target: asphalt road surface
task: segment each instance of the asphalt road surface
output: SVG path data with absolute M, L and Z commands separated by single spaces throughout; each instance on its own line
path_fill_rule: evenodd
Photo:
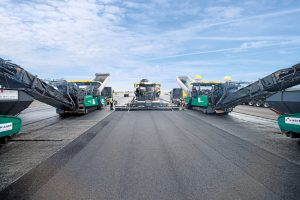
M 252 106 L 244 105 L 239 105 L 233 109 L 234 112 L 246 114 L 254 116 L 261 117 L 274 120 L 277 120 L 278 116 L 275 112 L 268 108 Z
M 293 160 L 259 146 L 250 140 L 243 139 L 242 135 L 247 132 L 255 132 L 256 129 L 247 130 L 240 127 L 238 123 L 228 115 L 225 119 L 220 120 L 215 116 L 210 116 L 204 120 L 204 116 L 193 111 L 138 111 L 128 112 L 115 112 L 106 118 L 92 131 L 81 136 L 69 145 L 13 184 L 0 194 L 0 198 L 45 199 L 124 199 L 133 200 L 138 199 L 169 200 L 184 199 L 285 199 L 300 199 L 300 164 Z M 229 130 L 218 128 L 226 122 L 233 129 L 237 129 L 236 134 L 232 134 Z M 297 149 L 286 154 L 298 154 Z M 241 136 L 237 135 L 240 131 Z
M 19 117 L 23 120 L 22 121 L 23 126 L 28 126 L 26 125 L 37 123 L 37 124 L 41 123 L 41 122 L 49 119 L 58 121 L 60 115 L 56 114 L 56 109 L 53 107 L 46 104 L 42 103 L 38 101 L 33 101 L 31 105 L 26 109 L 21 112 L 18 116 Z

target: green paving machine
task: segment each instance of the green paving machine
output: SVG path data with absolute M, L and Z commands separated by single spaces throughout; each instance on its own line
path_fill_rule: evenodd
M 16 116 L 31 104 L 34 99 L 55 107 L 56 111 L 59 115 L 80 114 L 85 114 L 92 110 L 100 109 L 105 106 L 106 100 L 101 96 L 101 92 L 109 80 L 109 74 L 95 74 L 95 79 L 91 81 L 89 80 L 74 80 L 68 81 L 64 80 L 47 82 L 40 79 L 28 72 L 18 65 L 6 60 L 0 58 L 0 143 L 6 143 L 9 136 L 16 134 L 20 131 L 22 124 L 22 120 Z
M 239 82 L 232 82 L 229 78 L 226 82 L 212 81 L 207 81 L 197 80 L 195 81 L 186 76 L 178 76 L 176 80 L 180 86 L 188 95 L 185 99 L 187 108 L 192 109 L 200 110 L 207 114 L 211 114 L 215 113 L 220 114 L 227 114 L 232 111 L 235 106 L 242 104 L 256 98 L 266 98 L 271 108 L 279 114 L 278 123 L 282 131 L 292 133 L 293 136 L 300 133 L 300 91 L 287 91 L 287 89 L 296 85 L 300 84 L 300 64 L 297 64 L 291 67 L 279 70 L 245 87 L 240 88 Z
M 188 109 L 196 109 L 200 110 L 205 113 L 227 113 L 231 112 L 232 108 L 231 107 L 227 108 L 224 108 L 224 110 L 218 110 L 213 107 L 211 103 L 212 103 L 210 98 L 209 97 L 210 92 L 212 91 L 213 87 L 215 88 L 221 85 L 223 83 L 216 81 L 196 81 L 191 83 L 192 86 L 191 89 L 190 95 L 186 96 L 184 99 L 186 103 Z
M 106 106 L 106 97 L 100 95 L 100 91 L 97 89 L 101 86 L 101 82 L 92 80 L 68 80 L 65 82 L 76 84 L 79 88 L 82 94 L 78 96 L 78 100 L 77 105 L 78 103 L 78 109 L 74 112 L 72 109 L 71 111 L 67 110 L 58 110 L 57 108 L 57 113 L 59 114 L 76 113 L 80 113 L 87 114 L 89 111 L 97 109 L 99 110 L 104 106 Z

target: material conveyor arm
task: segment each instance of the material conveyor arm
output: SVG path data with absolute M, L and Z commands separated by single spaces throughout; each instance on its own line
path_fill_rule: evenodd
M 275 93 L 296 85 L 300 84 L 300 63 L 288 68 L 283 69 L 275 72 L 249 85 L 234 92 L 231 92 L 233 87 L 232 88 L 232 83 L 229 82 L 224 85 L 224 88 L 218 88 L 223 90 L 222 95 L 217 101 L 216 105 L 216 109 L 222 109 L 236 106 L 257 97 L 267 97 Z M 219 92 L 217 90 L 213 92 L 216 94 Z
M 61 92 L 45 82 L 28 72 L 18 65 L 15 64 L 1 58 L 0 59 L 0 85 L 9 89 L 23 90 L 35 99 L 42 102 L 57 108 L 64 108 L 73 109 L 75 105 L 71 98 Z

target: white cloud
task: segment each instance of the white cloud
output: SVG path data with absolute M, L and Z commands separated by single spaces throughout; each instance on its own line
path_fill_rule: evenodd
M 53 52 L 55 56 L 60 56 L 60 60 L 64 57 L 84 58 L 85 57 L 98 57 L 98 59 L 109 57 L 113 54 L 121 56 L 120 48 L 127 45 L 122 39 L 127 39 L 122 36 L 131 37 L 130 35 L 125 33 L 118 25 L 122 19 L 123 10 L 116 6 L 104 4 L 97 4 L 96 1 L 66 1 L 62 2 L 49 0 L 44 2 L 46 4 L 30 3 L 21 3 L 15 4 L 9 3 L 1 5 L 0 16 L 1 21 L 0 24 L 0 39 L 2 43 L 0 50 L 0 54 L 15 57 L 19 57 L 25 60 L 23 54 L 31 54 L 30 59 L 41 59 L 36 54 L 36 50 L 46 48 L 60 50 L 57 52 Z M 15 49 L 19 44 L 22 47 L 16 53 Z
M 214 19 L 230 19 L 240 17 L 242 16 L 243 8 L 239 7 L 226 7 L 217 6 L 213 7 L 209 7 L 205 9 L 205 15 L 209 16 L 207 17 L 212 17 Z
M 189 52 L 189 53 L 178 54 L 161 57 L 159 57 L 146 60 L 148 61 L 152 61 L 168 59 L 182 57 L 190 56 L 194 55 L 207 54 L 217 53 L 230 52 L 238 52 L 252 49 L 256 49 L 274 46 L 277 46 L 291 44 L 296 44 L 300 45 L 300 41 L 299 40 L 297 44 L 293 41 L 255 41 L 253 42 L 246 42 L 242 43 L 239 47 L 226 48 L 216 49 L 204 51 Z
M 202 55 L 210 55 L 220 53 L 237 53 L 255 49 L 263 48 L 274 45 L 285 45 L 290 44 L 299 45 L 299 36 L 287 36 L 283 34 L 278 36 L 269 33 L 255 34 L 247 32 L 246 20 L 254 26 L 261 19 L 270 19 L 300 12 L 299 8 L 246 16 L 246 10 L 239 5 L 227 6 L 223 5 L 205 8 L 196 1 L 192 5 L 187 2 L 176 2 L 165 0 L 158 0 L 149 2 L 109 0 L 68 0 L 64 1 L 48 0 L 31 2 L 2 0 L 0 4 L 0 55 L 13 60 L 36 73 L 43 76 L 51 74 L 55 76 L 82 76 L 82 66 L 91 76 L 95 72 L 109 72 L 125 79 L 131 80 L 137 77 L 154 74 L 167 74 L 174 75 L 173 68 L 174 64 L 149 62 L 149 60 L 158 62 L 172 58 Z M 178 63 L 175 71 L 179 73 L 183 69 L 178 66 L 185 63 Z M 233 42 L 229 45 L 220 45 L 228 41 Z M 187 66 L 195 66 L 187 61 Z M 151 63 L 155 63 L 158 67 L 153 67 Z M 237 33 L 235 36 L 230 33 Z M 211 60 L 206 63 L 213 63 Z M 236 27 L 232 27 L 234 23 Z

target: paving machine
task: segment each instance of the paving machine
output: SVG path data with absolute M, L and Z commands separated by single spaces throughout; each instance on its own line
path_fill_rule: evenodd
M 125 104 L 126 105 L 118 105 L 116 106 L 116 110 L 122 111 L 126 110 L 130 111 L 131 110 L 177 110 L 180 108 L 160 98 L 161 89 L 160 91 L 161 84 L 160 83 L 150 82 L 146 79 L 143 79 L 139 82 L 134 84 L 135 91 L 134 92 L 135 96 L 130 102 Z
M 174 104 L 179 106 L 182 98 L 183 98 L 183 92 L 182 88 L 173 88 L 170 92 L 170 101 Z
M 99 89 L 100 88 L 102 84 L 98 81 L 88 80 L 66 80 L 66 82 L 70 83 L 74 83 L 78 86 L 79 90 L 81 93 L 78 97 L 78 109 L 74 112 L 72 109 L 71 111 L 67 110 L 61 110 L 57 109 L 57 113 L 59 114 L 76 113 L 84 113 L 84 114 L 88 113 L 88 112 L 96 109 L 100 110 L 103 106 L 106 106 L 106 97 L 102 96 Z
M 104 101 L 101 95 L 101 91 L 107 83 L 109 74 L 96 74 L 95 80 L 91 81 L 78 80 L 68 81 L 63 80 L 50 82 L 46 82 L 28 72 L 20 66 L 0 58 L 0 142 L 7 143 L 7 136 L 10 136 L 19 132 L 23 123 L 20 118 L 15 116 L 28 107 L 34 99 L 55 107 L 58 114 L 62 115 L 71 114 L 84 114 L 95 109 L 101 109 L 104 104 Z
M 281 114 L 278 119 L 278 122 L 281 130 L 299 133 L 300 121 L 299 123 L 300 115 L 299 102 L 300 92 L 283 91 L 286 89 L 296 85 L 300 84 L 300 64 L 297 64 L 291 67 L 279 70 L 245 87 L 240 88 L 238 83 L 228 80 L 224 82 L 214 81 L 193 80 L 185 76 L 178 76 L 176 80 L 183 90 L 189 94 L 185 99 L 188 108 L 200 110 L 208 114 L 216 113 L 221 114 L 227 114 L 232 111 L 235 106 L 248 102 L 252 99 L 261 98 L 266 98 L 271 108 Z

